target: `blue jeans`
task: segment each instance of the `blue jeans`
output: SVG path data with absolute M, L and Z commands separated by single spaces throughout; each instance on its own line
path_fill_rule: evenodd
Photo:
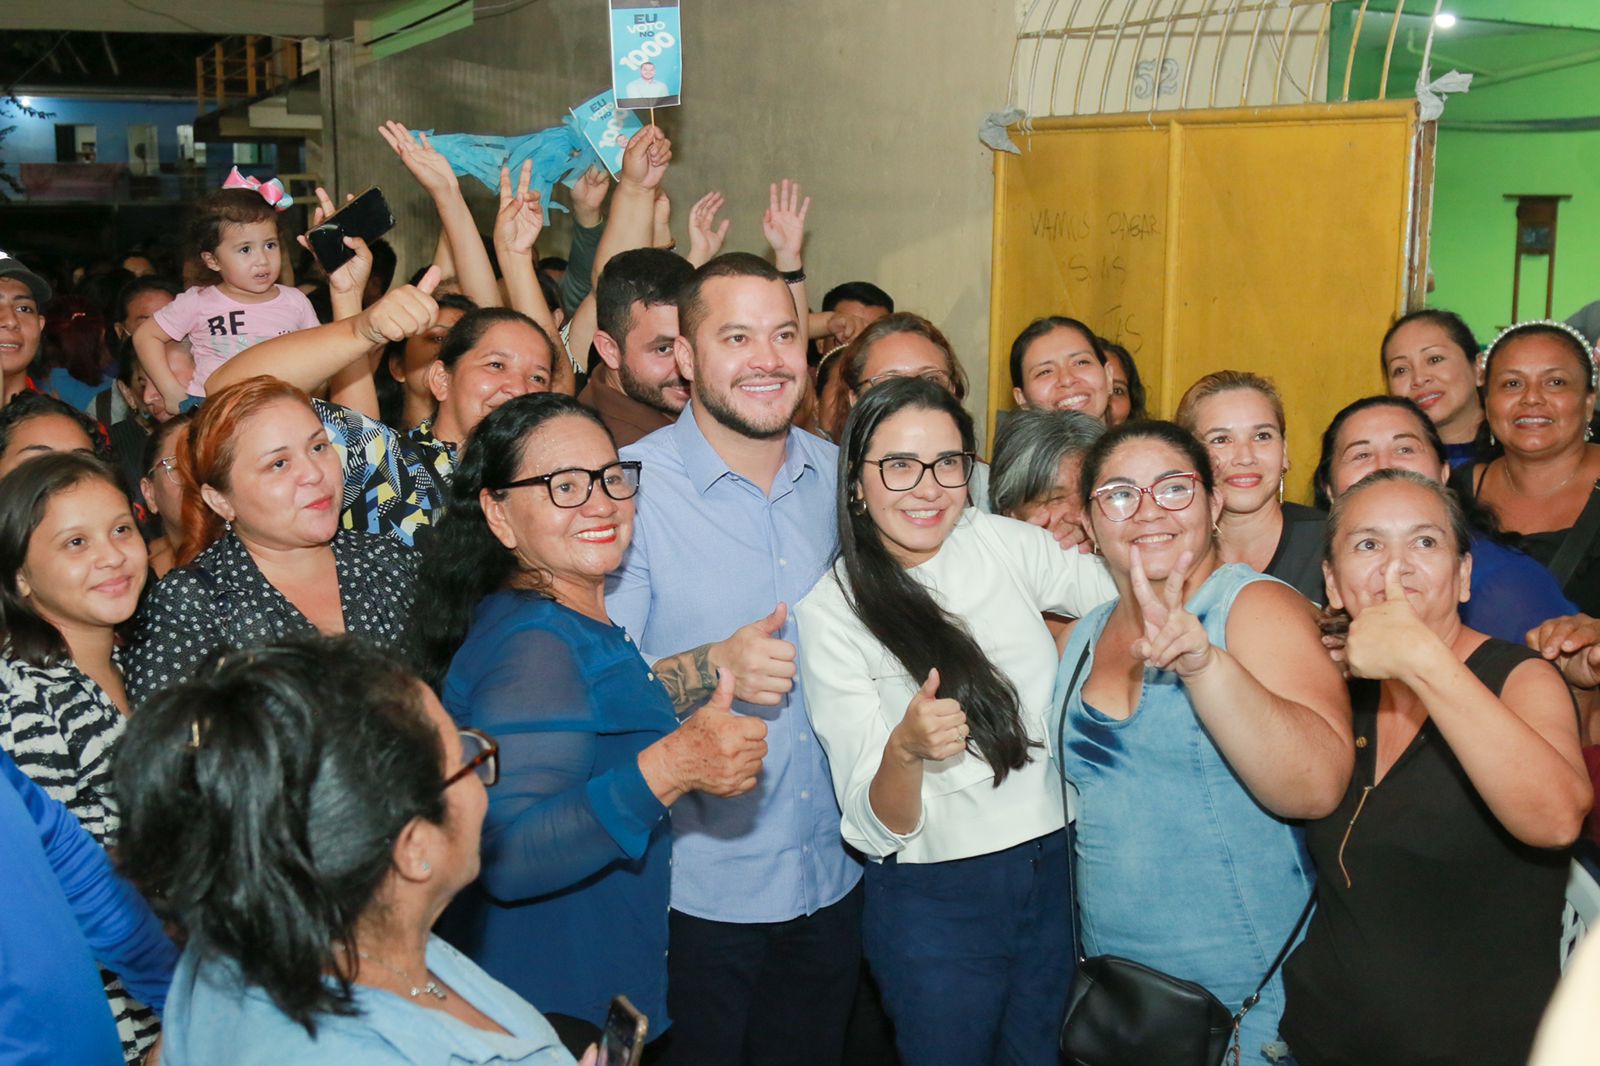
M 902 1066 L 1037 1066 L 1056 1062 L 1058 1034 L 1075 968 L 1067 877 L 1068 846 L 1064 830 L 992 854 L 929 864 L 899 864 L 893 859 L 867 864 L 863 946 L 893 1025 Z

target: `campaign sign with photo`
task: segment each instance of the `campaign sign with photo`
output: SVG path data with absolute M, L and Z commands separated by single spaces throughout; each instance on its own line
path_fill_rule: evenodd
M 579 131 L 594 149 L 600 160 L 614 178 L 620 171 L 626 140 L 643 128 L 643 122 L 634 112 L 618 109 L 612 90 L 607 90 L 571 109 Z
M 681 101 L 683 71 L 681 49 L 679 0 L 610 0 L 610 26 L 614 92 L 617 108 L 635 110 L 678 105 Z

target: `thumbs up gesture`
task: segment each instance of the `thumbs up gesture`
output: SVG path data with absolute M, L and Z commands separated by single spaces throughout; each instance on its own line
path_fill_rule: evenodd
M 356 330 L 374 345 L 401 340 L 422 333 L 433 325 L 438 316 L 438 306 L 432 295 L 440 280 L 440 270 L 432 265 L 415 286 L 405 285 L 391 290 L 356 318 Z
M 719 672 L 718 684 L 710 699 L 662 742 L 670 748 L 669 764 L 678 785 L 684 791 L 700 791 L 719 796 L 736 796 L 754 788 L 767 748 L 766 740 L 767 725 L 761 718 L 736 716 L 731 709 L 735 686 L 733 676 L 725 670 Z
M 1386 566 L 1383 601 L 1367 604 L 1350 625 L 1345 652 L 1350 671 L 1354 676 L 1370 679 L 1404 678 L 1404 673 L 1413 662 L 1425 661 L 1425 653 L 1444 646 L 1442 641 L 1426 626 L 1409 601 L 1400 575 L 1401 563 L 1397 559 Z
M 909 703 L 904 717 L 891 733 L 891 743 L 907 756 L 925 761 L 941 761 L 958 755 L 966 748 L 970 732 L 966 716 L 957 700 L 938 696 L 940 677 L 937 669 L 932 669 L 924 683 Z
M 787 617 L 787 606 L 780 602 L 768 616 L 740 628 L 728 638 L 712 645 L 709 658 L 713 666 L 732 675 L 734 683 L 733 696 L 739 700 L 763 706 L 777 706 L 792 688 L 797 671 L 796 650 L 793 644 L 779 637 Z

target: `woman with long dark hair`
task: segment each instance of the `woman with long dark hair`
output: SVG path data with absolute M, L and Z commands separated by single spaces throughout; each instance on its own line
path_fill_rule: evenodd
M 1275 1040 L 1284 1000 L 1280 974 L 1267 981 L 1274 956 L 1288 941 L 1311 892 L 1314 871 L 1305 853 L 1299 820 L 1327 816 L 1343 797 L 1354 755 L 1346 687 L 1322 648 L 1314 610 L 1296 591 L 1243 565 L 1222 563 L 1214 526 L 1223 508 L 1209 454 L 1193 436 L 1170 421 L 1127 422 L 1099 439 L 1083 461 L 1082 489 L 1092 531 L 1121 595 L 1081 619 L 1066 645 L 1051 706 L 1051 737 L 1064 737 L 1057 755 L 1062 772 L 1078 793 L 1074 879 L 1086 954 L 1119 956 L 1204 986 L 1233 1012 L 1262 985 L 1237 1034 L 1248 1061 Z
M 134 717 L 115 765 L 116 791 L 125 815 L 120 857 L 130 877 L 184 935 L 186 948 L 167 1001 L 162 1062 L 171 1066 L 296 1062 L 307 1066 L 467 1061 L 496 1066 L 571 1066 L 572 1060 L 540 1013 L 430 933 L 453 896 L 476 877 L 487 787 L 497 781 L 497 742 L 486 734 L 457 730 L 430 691 L 413 676 L 350 638 L 302 638 L 213 658 L 195 679 L 161 693 Z
M 32 458 L 0 482 L 0 743 L 24 773 L 69 810 L 102 847 L 115 845 L 120 821 L 111 788 L 111 755 L 123 732 L 129 703 L 124 684 L 119 632 L 136 611 L 146 578 L 146 548 L 115 470 L 91 456 L 66 451 Z M 137 1062 L 156 1038 L 160 1026 L 148 1008 L 132 1000 L 113 975 L 102 974 L 128 1062 Z
M 1390 395 L 1411 400 L 1427 415 L 1445 444 L 1447 458 L 1452 467 L 1473 461 L 1478 457 L 1485 411 L 1478 391 L 1478 343 L 1466 321 L 1452 311 L 1431 308 L 1411 312 L 1398 318 L 1385 334 L 1380 345 L 1380 356 Z
M 948 390 L 928 380 L 889 380 L 861 395 L 846 423 L 839 453 L 839 560 L 795 610 L 807 651 L 802 667 L 809 718 L 829 757 L 847 841 L 867 856 L 864 944 L 907 1066 L 1050 1061 L 1072 971 L 1062 791 L 1049 768 L 1044 726 L 1057 658 L 1043 612 L 1080 616 L 1115 592 L 1098 559 L 1062 550 L 1045 530 L 966 507 L 975 443 L 972 421 Z M 960 1026 L 941 1024 L 954 1002 L 962 1006 Z
M 653 1035 L 667 1030 L 665 961 L 671 841 L 667 809 L 691 791 L 733 796 L 753 789 L 766 750 L 764 721 L 730 713 L 733 674 L 726 675 L 710 701 L 679 723 L 709 693 L 687 682 L 696 652 L 650 666 L 606 612 L 605 579 L 620 563 L 631 539 L 641 465 L 619 460 L 612 438 L 596 414 L 567 395 L 522 396 L 496 409 L 479 425 L 453 480 L 450 509 L 426 546 L 421 588 L 423 661 L 456 722 L 500 736 L 506 785 L 489 803 L 482 877 L 449 917 L 444 934 L 493 975 L 547 1011 L 574 1048 L 603 1025 L 611 996 L 622 993 L 650 1017 Z M 738 663 L 737 647 L 763 638 L 753 626 L 724 661 Z
M 1018 334 L 1010 349 L 1009 368 L 1016 406 L 1038 409 L 1078 411 L 1104 421 L 1110 404 L 1112 381 L 1107 354 L 1099 337 L 1083 321 L 1063 316 L 1049 316 L 1034 320 Z

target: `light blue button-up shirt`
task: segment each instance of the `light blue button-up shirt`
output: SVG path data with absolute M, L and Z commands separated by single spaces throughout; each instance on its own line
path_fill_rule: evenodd
M 730 636 L 738 628 L 767 616 L 780 601 L 793 607 L 828 569 L 834 555 L 837 448 L 799 429 L 789 432 L 784 462 L 769 492 L 729 469 L 701 432 L 690 404 L 675 423 L 622 450 L 622 457 L 644 462 L 632 542 L 623 565 L 608 581 L 607 608 L 613 620 L 627 629 L 650 662 Z M 733 709 L 768 721 L 768 751 L 756 789 L 733 799 L 693 793 L 676 802 L 671 811 L 674 840 L 671 906 L 700 918 L 735 923 L 777 922 L 811 914 L 840 900 L 860 880 L 860 864 L 846 852 L 840 830 L 841 819 L 825 755 L 810 729 L 799 677 L 794 688 L 776 708 L 736 702 Z M 780 636 L 798 645 L 798 630 L 791 611 Z

